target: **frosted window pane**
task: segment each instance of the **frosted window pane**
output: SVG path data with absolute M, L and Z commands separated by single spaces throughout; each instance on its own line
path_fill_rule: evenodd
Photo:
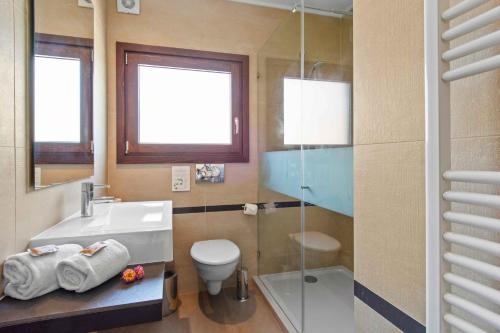
M 35 56 L 35 96 L 34 100 L 35 106 L 35 121 L 34 136 L 36 142 L 80 142 L 80 117 L 81 113 L 80 100 L 81 89 L 80 84 L 80 59 L 54 58 L 42 56 Z
M 340 82 L 304 80 L 284 78 L 284 144 L 325 145 L 346 145 L 351 144 L 351 83 Z
M 231 144 L 231 73 L 226 73 L 139 65 L 139 142 L 149 144 Z

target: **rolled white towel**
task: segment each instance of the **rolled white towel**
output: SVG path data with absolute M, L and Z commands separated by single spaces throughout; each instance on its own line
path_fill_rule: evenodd
M 104 242 L 108 245 L 90 257 L 80 254 L 76 254 L 59 262 L 56 269 L 57 278 L 60 287 L 80 293 L 84 292 L 98 286 L 119 273 L 127 266 L 130 259 L 129 253 L 126 247 L 114 239 L 109 239 Z
M 22 300 L 27 300 L 44 295 L 59 288 L 55 272 L 58 262 L 79 252 L 83 248 L 79 245 L 73 244 L 68 244 L 64 245 L 59 245 L 57 252 L 35 257 L 26 252 L 13 255 L 7 258 L 4 264 L 3 274 L 6 282 L 4 293 L 10 297 Z

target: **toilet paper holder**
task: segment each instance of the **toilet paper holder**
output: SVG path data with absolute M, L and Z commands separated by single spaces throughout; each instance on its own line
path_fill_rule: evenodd
M 256 204 L 246 203 L 246 204 L 242 206 L 243 212 L 246 215 L 256 215 L 258 212 L 259 208 L 258 204 Z

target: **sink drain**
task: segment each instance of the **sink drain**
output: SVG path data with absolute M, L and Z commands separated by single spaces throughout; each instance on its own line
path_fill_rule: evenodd
M 307 283 L 315 283 L 319 280 L 314 276 L 310 275 L 306 275 L 304 278 L 304 281 Z

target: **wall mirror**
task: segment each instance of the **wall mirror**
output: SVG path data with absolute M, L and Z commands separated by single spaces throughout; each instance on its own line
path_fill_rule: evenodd
M 30 167 L 31 181 L 30 186 L 35 189 L 41 189 L 68 182 L 93 176 L 94 159 L 93 152 L 93 40 L 94 15 L 91 0 L 36 0 L 31 3 L 33 13 L 32 42 L 32 66 L 30 81 L 31 87 L 30 130 L 31 160 Z

